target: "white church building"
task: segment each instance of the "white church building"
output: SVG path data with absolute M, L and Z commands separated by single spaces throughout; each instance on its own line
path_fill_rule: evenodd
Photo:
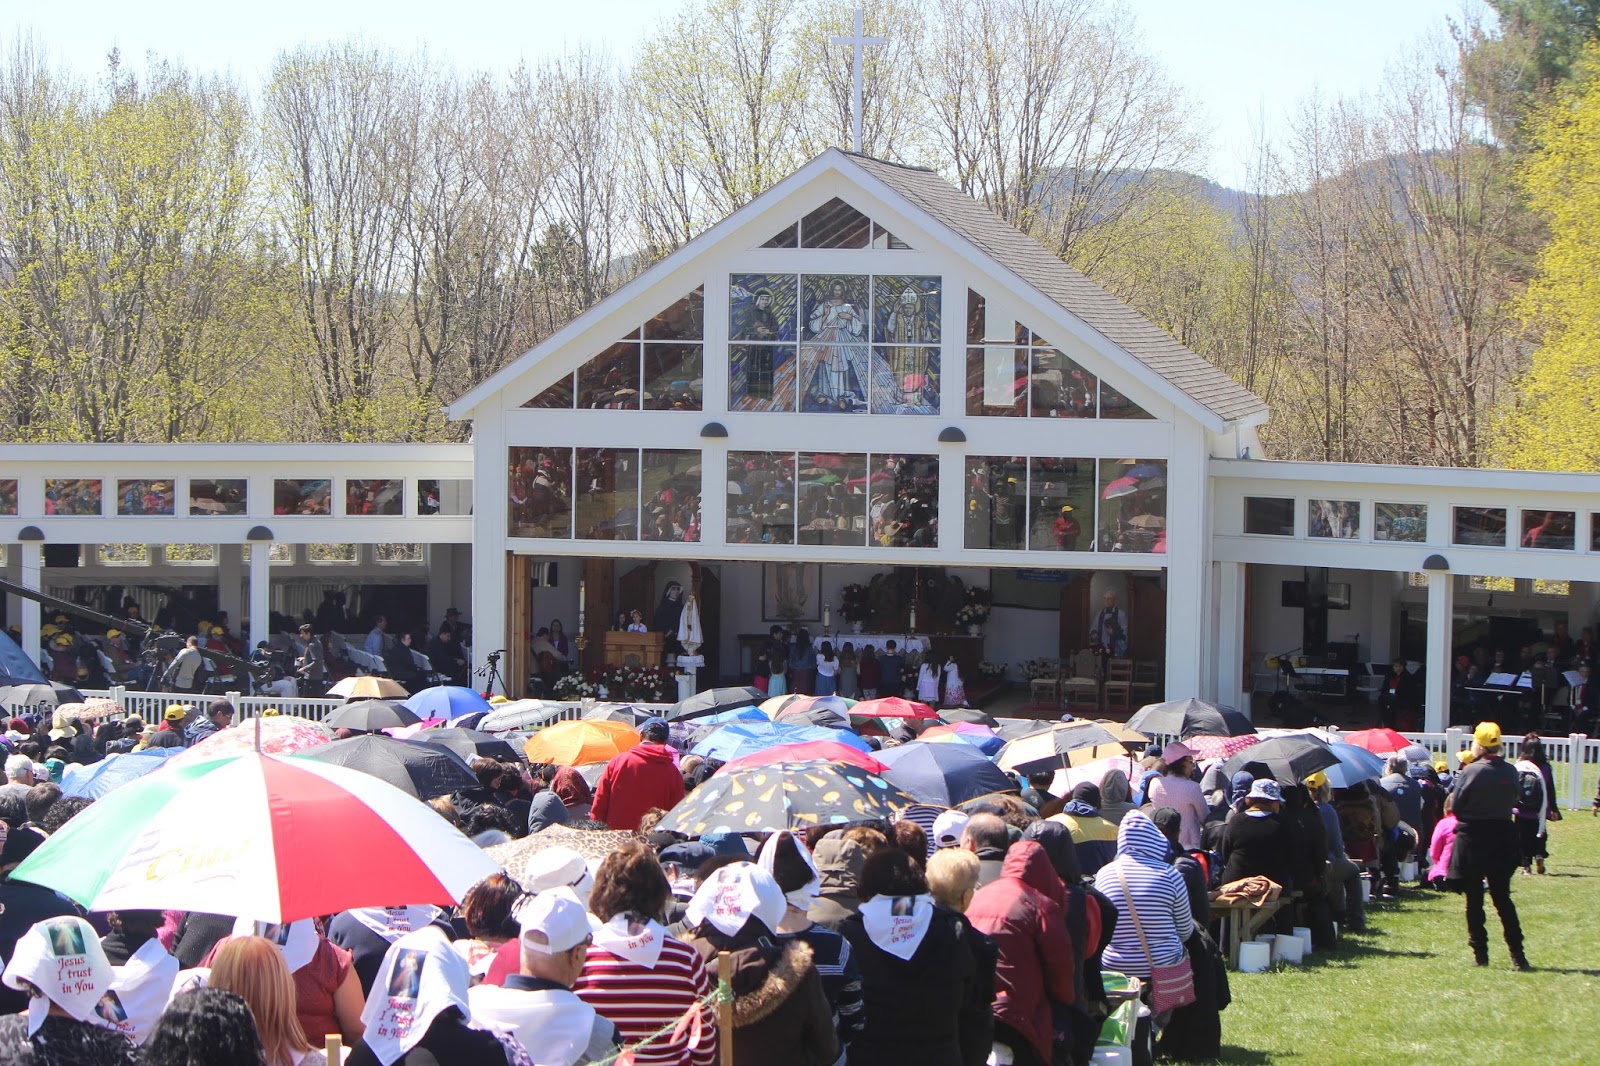
M 1403 657 L 1424 673 L 1428 730 L 1444 727 L 1451 660 L 1470 646 L 1525 647 L 1564 620 L 1574 636 L 1595 619 L 1600 581 L 1600 476 L 1267 461 L 1256 436 L 1271 414 L 1261 399 L 934 173 L 830 149 L 638 277 L 448 407 L 472 428 L 470 445 L 9 446 L 0 453 L 0 536 L 7 578 L 88 602 L 100 590 L 204 587 L 255 635 L 268 631 L 272 612 L 296 618 L 338 587 L 435 622 L 453 605 L 473 621 L 475 660 L 504 647 L 513 690 L 530 672 L 529 638 L 554 618 L 584 630 L 591 656 L 622 613 L 638 609 L 647 625 L 669 581 L 698 592 L 710 679 L 748 678 L 751 649 L 775 622 L 807 625 L 816 640 L 916 636 L 972 673 L 980 661 L 1011 663 L 1072 656 L 1090 643 L 1092 621 L 1114 593 L 1143 697 L 1198 695 L 1241 707 L 1280 680 L 1268 661 L 1287 654 L 1332 686 L 1371 688 L 1369 665 Z M 39 608 L 11 597 L 4 617 L 38 648 Z M 992 606 L 980 626 L 958 617 L 969 589 Z

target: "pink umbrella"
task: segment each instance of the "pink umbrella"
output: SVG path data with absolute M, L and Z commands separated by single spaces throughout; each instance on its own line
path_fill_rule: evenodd
M 1247 749 L 1264 739 L 1258 734 L 1247 734 L 1239 736 L 1197 735 L 1185 739 L 1184 743 L 1195 750 L 1197 760 L 1220 759 L 1225 760 L 1238 752 Z
M 1107 500 L 1130 495 L 1141 490 L 1140 480 L 1129 477 L 1123 477 L 1114 480 L 1108 484 L 1102 494 L 1102 498 Z
M 779 745 L 732 760 L 719 769 L 718 773 L 780 763 L 821 760 L 852 765 L 874 774 L 882 774 L 887 768 L 885 764 L 871 755 L 845 744 L 832 741 L 818 740 Z
M 1067 796 L 1073 787 L 1083 783 L 1101 785 L 1105 776 L 1113 769 L 1120 770 L 1132 781 L 1136 779 L 1139 769 L 1138 762 L 1127 756 L 1115 756 L 1093 761 L 1080 766 L 1067 767 L 1056 771 L 1050 787 L 1051 795 Z
M 391 727 L 382 731 L 397 739 L 408 739 L 423 731 L 438 728 L 446 723 L 447 719 L 436 717 L 430 717 L 406 726 Z
M 851 717 L 866 717 L 916 719 L 932 719 L 938 717 L 937 713 L 927 704 L 898 697 L 885 697 L 857 702 L 850 710 Z

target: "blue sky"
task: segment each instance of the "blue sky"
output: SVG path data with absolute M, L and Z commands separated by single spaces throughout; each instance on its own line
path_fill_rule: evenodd
M 421 44 L 465 67 L 503 69 L 586 40 L 625 58 L 648 29 L 681 6 L 681 0 L 527 0 L 517 5 L 469 0 L 441 4 L 434 0 L 278 0 L 261 6 L 173 0 L 139 3 L 69 0 L 48 4 L 0 0 L 0 23 L 10 34 L 32 30 L 53 55 L 82 72 L 96 70 L 114 45 L 136 62 L 149 50 L 206 69 L 229 69 L 251 84 L 258 82 L 279 49 L 300 43 L 360 35 L 406 49 Z M 1201 107 L 1211 132 L 1211 150 L 1198 169 L 1228 185 L 1242 182 L 1253 130 L 1263 124 L 1274 133 L 1295 104 L 1316 88 L 1330 95 L 1371 91 L 1400 51 L 1463 10 L 1461 0 L 1159 0 L 1128 0 L 1148 47 Z

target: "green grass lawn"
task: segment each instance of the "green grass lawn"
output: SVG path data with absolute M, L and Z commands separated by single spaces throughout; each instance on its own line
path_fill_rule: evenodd
M 1472 1064 L 1600 1062 L 1600 821 L 1584 810 L 1552 825 L 1549 876 L 1515 876 L 1512 887 L 1534 973 L 1513 973 L 1493 909 L 1489 903 L 1490 966 L 1474 967 L 1466 941 L 1463 899 L 1457 894 L 1409 889 L 1398 903 L 1369 909 L 1369 935 L 1342 935 L 1338 951 L 1310 956 L 1305 965 L 1259 974 L 1230 974 L 1233 1002 L 1221 1017 L 1225 1064 L 1300 1063 L 1312 1066 L 1364 1063 L 1427 1063 L 1431 1066 L 1468 1066 Z

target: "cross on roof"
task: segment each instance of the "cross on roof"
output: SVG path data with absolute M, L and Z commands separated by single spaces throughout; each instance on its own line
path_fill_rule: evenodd
M 879 47 L 887 45 L 886 39 L 881 37 L 868 37 L 864 35 L 863 16 L 862 8 L 858 5 L 854 12 L 854 32 L 852 36 L 830 36 L 829 40 L 831 44 L 851 46 L 853 53 L 853 80 L 852 115 L 853 151 L 859 154 L 862 150 L 862 123 L 863 69 L 864 51 L 865 47 Z

